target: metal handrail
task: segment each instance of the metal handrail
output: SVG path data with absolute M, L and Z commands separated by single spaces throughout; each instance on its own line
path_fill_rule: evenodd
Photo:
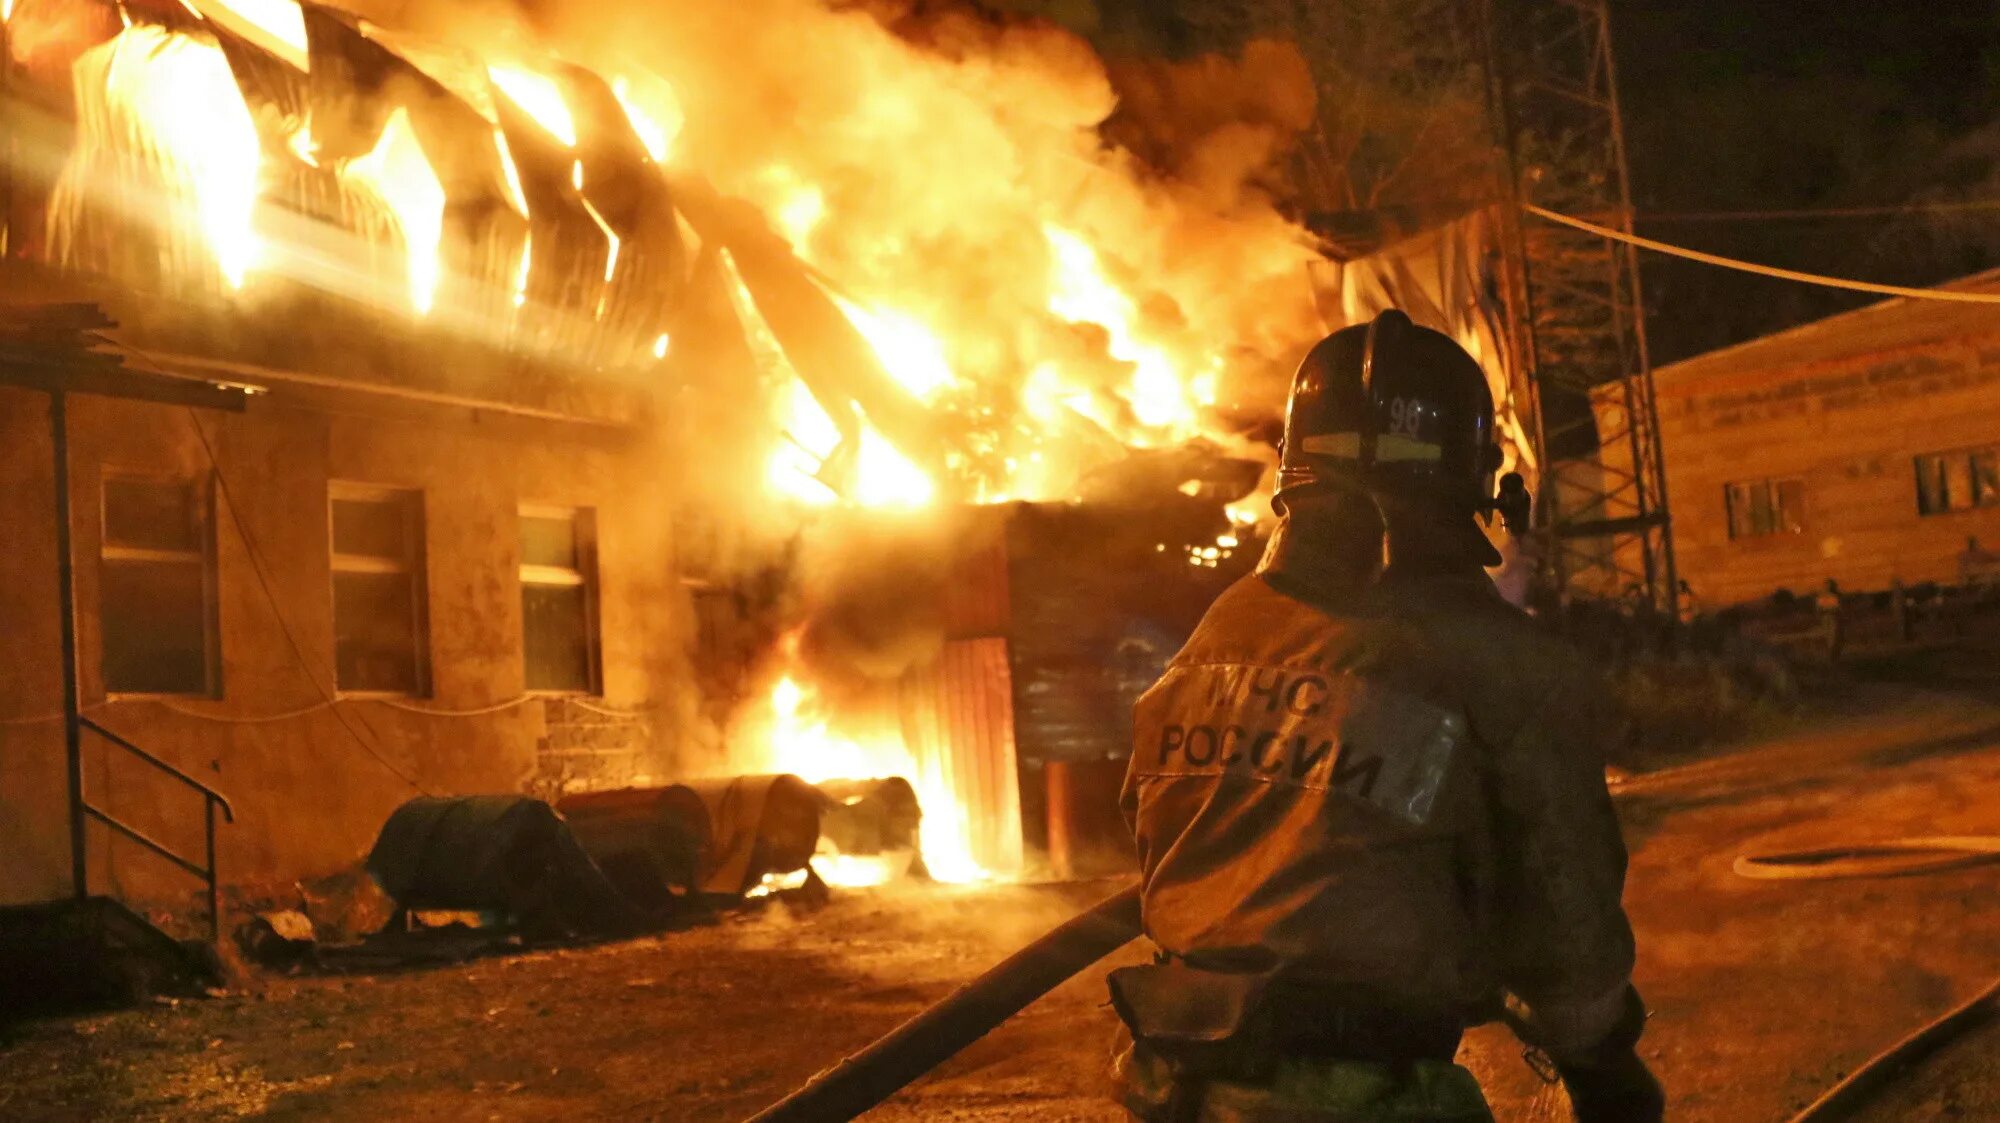
M 80 724 L 137 756 L 223 807 L 225 821 L 234 824 L 233 808 L 226 796 L 151 753 L 143 749 L 88 717 L 78 716 Z
M 206 865 L 198 866 L 164 844 L 152 838 L 77 794 L 79 810 L 128 838 L 140 844 L 206 883 L 210 940 L 218 940 L 220 936 L 219 876 L 217 871 L 215 810 L 220 807 L 227 822 L 234 823 L 233 808 L 226 796 L 91 719 L 78 715 L 75 719 L 79 728 L 86 728 L 200 794 L 204 800 L 204 828 Z

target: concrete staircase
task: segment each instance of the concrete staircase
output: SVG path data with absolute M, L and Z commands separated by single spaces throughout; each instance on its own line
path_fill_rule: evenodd
M 109 897 L 93 896 L 0 908 L 0 1023 L 19 1018 L 116 1007 L 142 1002 L 155 995 L 196 993 L 219 982 L 220 965 L 213 943 L 176 940 L 121 903 Z

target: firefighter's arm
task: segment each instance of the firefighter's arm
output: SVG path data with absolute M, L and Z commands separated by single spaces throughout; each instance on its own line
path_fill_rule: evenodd
M 1523 1005 L 1523 1034 L 1552 1057 L 1563 1076 L 1580 1120 L 1659 1118 L 1662 1094 L 1635 1051 L 1646 1011 L 1630 982 L 1634 939 L 1621 901 L 1627 853 L 1604 779 L 1602 742 L 1617 727 L 1609 696 L 1594 673 L 1576 664 L 1564 668 L 1499 758 L 1491 778 L 1497 852 L 1497 953 L 1504 987 Z

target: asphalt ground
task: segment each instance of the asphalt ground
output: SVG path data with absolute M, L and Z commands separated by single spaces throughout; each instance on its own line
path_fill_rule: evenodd
M 453 966 L 348 977 L 246 977 L 222 996 L 22 1025 L 0 1049 L 0 1119 L 742 1119 L 1111 889 L 1112 885 L 905 888 L 844 893 L 814 912 L 776 906 L 709 926 L 629 942 L 484 959 Z M 2000 975 L 1999 866 L 1904 878 L 1777 882 L 1742 879 L 1731 870 L 1736 855 L 1902 836 L 1992 832 L 2000 795 L 2000 710 L 1966 699 L 1925 696 L 1832 726 L 1813 728 L 1629 790 L 1620 797 L 1633 856 L 1626 900 L 1639 936 L 1638 982 L 1655 1012 L 1641 1050 L 1668 1086 L 1676 1121 L 1781 1121 L 1870 1056 Z M 1115 1121 L 1124 1117 L 1105 1097 L 1104 1074 L 1113 1027 L 1098 970 L 1071 981 L 867 1117 L 878 1120 Z M 1991 1119 L 2000 1036 L 1988 1029 L 1919 1071 L 1877 1119 Z M 1502 1120 L 1565 1118 L 1560 1093 L 1539 1083 L 1504 1030 L 1489 1026 L 1471 1034 L 1460 1059 L 1480 1075 Z M 1107 963 L 1139 961 L 1137 945 Z

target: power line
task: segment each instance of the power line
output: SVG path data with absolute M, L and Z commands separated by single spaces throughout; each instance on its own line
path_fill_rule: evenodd
M 2000 305 L 2000 292 L 1975 292 L 1960 290 L 1908 287 L 1853 280 L 1780 268 L 1704 252 L 1643 237 L 1523 202 L 1522 209 L 1545 220 L 1641 248 L 1735 270 L 1826 287 L 1916 299 Z

